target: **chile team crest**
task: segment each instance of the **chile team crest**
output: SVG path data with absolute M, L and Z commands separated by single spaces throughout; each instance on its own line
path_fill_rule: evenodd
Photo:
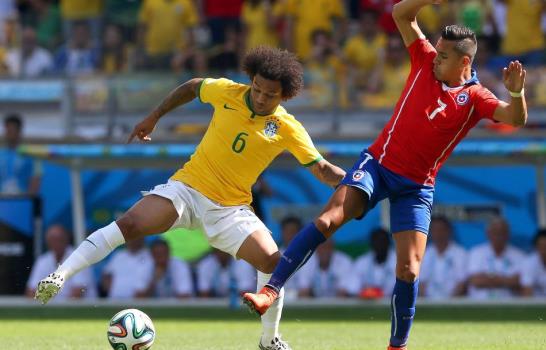
M 357 170 L 353 173 L 352 177 L 353 181 L 358 181 L 364 177 L 365 173 L 365 172 L 361 170 Z
M 469 100 L 469 96 L 468 92 L 464 91 L 462 92 L 456 96 L 456 103 L 461 106 L 465 105 Z
M 266 137 L 272 138 L 278 134 L 278 130 L 280 125 L 280 123 L 278 119 L 274 117 L 272 117 L 265 120 L 264 133 Z

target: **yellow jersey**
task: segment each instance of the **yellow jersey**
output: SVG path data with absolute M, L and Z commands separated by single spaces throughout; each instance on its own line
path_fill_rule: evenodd
M 348 39 L 343 49 L 343 53 L 349 62 L 354 65 L 359 69 L 366 71 L 370 71 L 374 69 L 378 63 L 382 51 L 386 45 L 386 36 L 382 33 L 376 35 L 374 39 L 370 42 L 360 35 L 356 35 Z
M 224 206 L 248 205 L 252 202 L 251 187 L 259 176 L 278 154 L 286 150 L 293 154 L 302 165 L 309 166 L 323 159 L 302 125 L 280 105 L 269 115 L 259 115 L 253 111 L 250 100 L 250 87 L 224 78 L 218 79 L 206 78 L 201 84 L 199 90 L 200 102 L 212 104 L 214 113 L 206 133 L 188 162 L 170 178 L 180 181 L 190 186 L 208 198 Z
M 60 3 L 61 12 L 63 19 L 75 20 L 96 17 L 100 16 L 102 12 L 103 8 L 103 0 L 62 0 Z
M 175 0 L 171 1 L 159 0 L 145 0 L 142 4 L 139 15 L 139 22 L 146 25 L 145 42 L 146 52 L 151 55 L 155 55 L 170 54 L 176 49 L 184 46 L 186 41 L 185 32 L 188 28 L 197 25 L 198 21 L 197 9 L 191 0 Z
M 337 18 L 343 18 L 345 15 L 343 4 L 340 0 L 287 0 L 284 4 L 284 6 L 280 12 L 295 19 L 295 27 L 294 35 L 296 52 L 302 60 L 309 59 L 312 49 L 312 33 L 316 30 L 323 30 L 332 33 L 334 29 L 332 19 Z
M 525 54 L 532 51 L 544 49 L 544 33 L 542 32 L 541 25 L 543 6 L 542 2 L 538 0 L 510 0 L 506 2 L 506 34 L 503 39 L 501 50 L 504 55 L 518 55 Z
M 247 28 L 246 45 L 246 49 L 248 50 L 260 45 L 266 45 L 274 47 L 278 47 L 278 40 L 275 28 L 270 28 L 268 21 L 268 11 L 272 10 L 263 2 L 253 6 L 249 2 L 245 1 L 242 6 L 241 19 L 244 24 Z
M 372 94 L 365 95 L 362 100 L 362 105 L 364 108 L 379 109 L 389 109 L 393 107 L 398 99 L 407 81 L 411 69 L 411 65 L 408 58 L 408 60 L 398 66 L 393 66 L 389 64 L 384 65 L 382 77 L 382 87 L 380 92 Z

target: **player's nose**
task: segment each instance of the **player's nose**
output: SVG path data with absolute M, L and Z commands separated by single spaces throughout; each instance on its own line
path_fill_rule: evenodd
M 265 95 L 261 94 L 259 94 L 256 99 L 257 104 L 263 105 L 265 103 L 266 99 Z

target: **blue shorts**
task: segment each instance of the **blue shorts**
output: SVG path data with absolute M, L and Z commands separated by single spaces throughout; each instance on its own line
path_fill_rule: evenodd
M 383 166 L 365 149 L 361 154 L 359 159 L 341 182 L 341 185 L 351 186 L 362 190 L 368 195 L 369 201 L 367 211 L 375 207 L 377 203 L 384 199 L 388 198 L 390 202 L 390 214 L 391 232 L 395 233 L 408 230 L 416 230 L 428 234 L 431 217 L 431 213 L 433 200 L 434 187 L 419 184 L 405 177 L 399 175 L 389 170 Z

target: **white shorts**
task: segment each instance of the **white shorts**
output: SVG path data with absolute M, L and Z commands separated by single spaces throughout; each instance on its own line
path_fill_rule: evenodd
M 179 181 L 170 180 L 165 184 L 156 185 L 150 192 L 143 192 L 143 195 L 154 194 L 171 200 L 178 213 L 178 218 L 171 228 L 201 229 L 207 238 L 210 245 L 235 257 L 239 249 L 247 237 L 252 233 L 258 230 L 264 230 L 269 232 L 266 226 L 254 213 L 248 205 L 233 206 L 223 206 L 210 200 L 199 192 Z

